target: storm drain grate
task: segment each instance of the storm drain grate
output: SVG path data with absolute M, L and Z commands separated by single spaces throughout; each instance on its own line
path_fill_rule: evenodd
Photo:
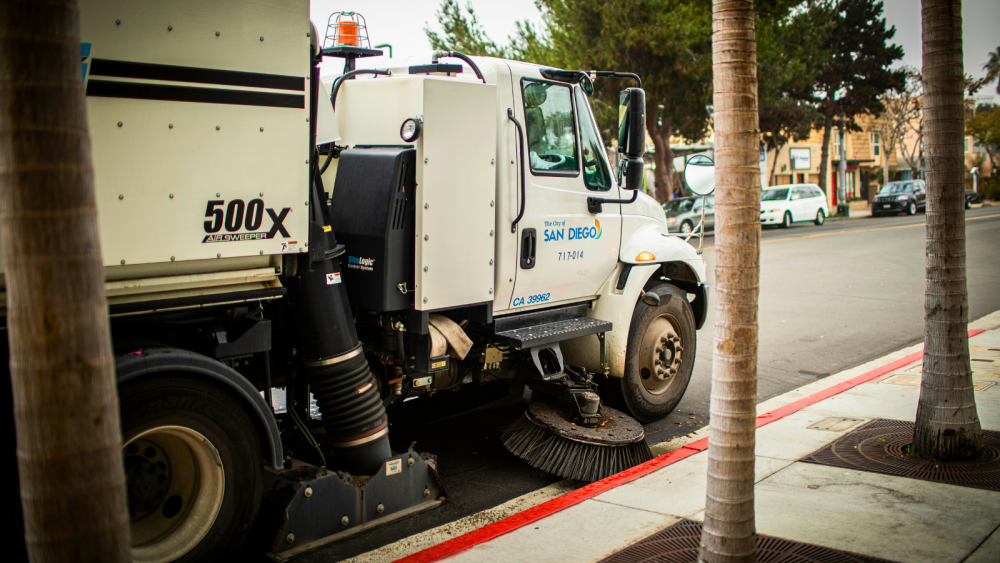
M 693 563 L 697 561 L 702 530 L 702 523 L 690 520 L 682 520 L 605 559 L 599 563 Z M 834 549 L 773 537 L 758 535 L 756 541 L 758 563 L 891 563 L 886 560 L 860 555 Z
M 874 419 L 798 461 L 834 467 L 845 468 L 994 491 L 1000 491 L 1000 431 L 984 431 L 984 451 L 978 460 L 957 462 L 943 462 L 932 460 L 923 460 L 907 454 L 906 449 L 912 442 L 914 422 L 881 419 Z

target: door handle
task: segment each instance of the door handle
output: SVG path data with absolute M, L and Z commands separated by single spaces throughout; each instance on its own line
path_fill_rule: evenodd
M 533 228 L 524 228 L 522 232 L 521 246 L 520 265 L 521 269 L 529 269 L 533 268 L 535 264 L 536 246 L 536 230 Z

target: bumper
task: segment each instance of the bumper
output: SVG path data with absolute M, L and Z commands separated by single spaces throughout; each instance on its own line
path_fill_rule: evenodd
M 699 330 L 703 327 L 706 320 L 709 300 L 709 288 L 707 284 L 700 284 L 694 292 L 695 298 L 692 304 L 692 308 L 696 323 L 696 329 Z
M 888 202 L 872 202 L 872 212 L 900 212 L 905 211 L 910 202 L 907 201 L 892 201 Z
M 779 211 L 773 211 L 771 212 L 760 213 L 760 220 L 762 224 L 778 224 L 782 222 L 783 218 L 783 212 Z

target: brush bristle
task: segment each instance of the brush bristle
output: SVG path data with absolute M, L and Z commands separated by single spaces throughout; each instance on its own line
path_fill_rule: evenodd
M 535 468 L 561 477 L 590 482 L 599 480 L 652 459 L 652 452 L 644 440 L 621 446 L 604 446 L 578 442 L 565 438 L 535 424 L 522 415 L 520 419 L 503 433 L 502 438 L 505 447 L 512 453 L 523 459 Z

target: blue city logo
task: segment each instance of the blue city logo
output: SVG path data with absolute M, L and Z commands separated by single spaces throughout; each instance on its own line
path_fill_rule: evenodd
M 567 240 L 599 239 L 603 232 L 599 221 L 595 219 L 595 225 L 590 227 L 573 227 L 565 228 L 566 221 L 544 221 L 544 227 L 560 227 L 551 229 L 546 228 L 543 233 L 545 242 Z

